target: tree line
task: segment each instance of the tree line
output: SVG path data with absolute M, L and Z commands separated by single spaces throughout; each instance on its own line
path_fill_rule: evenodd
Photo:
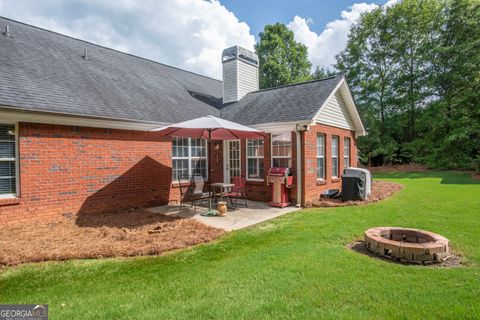
M 360 160 L 371 165 L 399 164 L 414 162 L 441 169 L 468 169 L 480 162 L 480 0 L 404 0 L 391 7 L 380 7 L 363 15 L 350 29 L 346 48 L 337 55 L 335 65 L 330 69 L 318 68 L 312 74 L 306 46 L 294 41 L 292 32 L 282 24 L 268 25 L 260 35 L 256 50 L 260 60 L 260 83 L 263 88 L 321 78 L 338 72 L 345 73 L 368 133 L 367 137 L 362 137 L 358 140 Z

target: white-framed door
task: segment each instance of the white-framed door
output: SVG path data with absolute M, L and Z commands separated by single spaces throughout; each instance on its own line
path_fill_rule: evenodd
M 240 140 L 225 140 L 224 143 L 224 183 L 230 183 L 232 177 L 241 175 L 241 153 Z

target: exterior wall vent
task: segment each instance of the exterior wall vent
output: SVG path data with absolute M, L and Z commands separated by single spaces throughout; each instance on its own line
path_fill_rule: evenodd
M 234 46 L 223 50 L 222 56 L 223 76 L 223 103 L 235 102 L 239 100 L 248 93 L 259 89 L 259 60 L 257 54 L 242 47 L 238 46 Z
M 11 37 L 10 26 L 8 25 L 5 26 L 5 32 L 4 30 L 3 35 L 8 36 L 6 37 Z

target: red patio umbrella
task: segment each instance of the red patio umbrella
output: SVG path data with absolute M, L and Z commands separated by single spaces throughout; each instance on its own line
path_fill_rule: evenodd
M 207 139 L 209 151 L 210 149 L 211 140 L 229 140 L 247 138 L 251 139 L 260 138 L 264 138 L 265 133 L 253 128 L 248 127 L 237 123 L 226 120 L 210 115 L 162 127 L 154 130 L 159 132 L 162 136 L 179 137 L 185 137 L 202 138 Z M 208 167 L 208 175 L 210 178 L 210 164 Z M 209 213 L 211 210 L 211 201 L 209 201 Z

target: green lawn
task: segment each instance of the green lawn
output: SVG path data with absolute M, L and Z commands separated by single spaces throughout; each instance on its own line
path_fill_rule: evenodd
M 473 180 L 466 174 L 450 173 L 406 174 L 387 174 L 380 177 L 405 184 L 406 188 L 392 198 L 373 205 L 343 208 L 302 210 L 242 231 L 234 232 L 213 243 L 159 257 L 75 261 L 60 263 L 43 263 L 7 269 L 0 274 L 0 303 L 49 303 L 50 319 L 219 319 L 309 318 L 342 319 L 360 318 L 369 319 L 423 319 L 427 318 L 480 319 L 480 180 Z M 364 230 L 370 227 L 384 225 L 420 228 L 439 233 L 450 239 L 454 251 L 463 255 L 467 266 L 451 269 L 399 265 L 368 257 L 345 248 L 346 244 L 361 237 Z

